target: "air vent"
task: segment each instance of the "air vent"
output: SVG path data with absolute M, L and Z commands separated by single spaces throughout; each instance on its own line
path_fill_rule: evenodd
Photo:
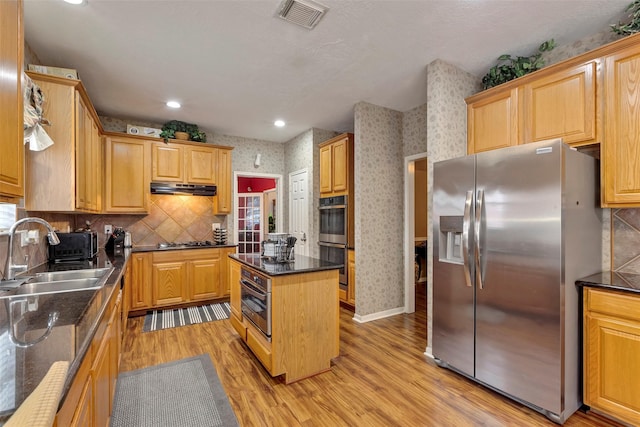
M 309 0 L 283 0 L 278 11 L 277 16 L 285 20 L 309 29 L 314 28 L 329 8 Z

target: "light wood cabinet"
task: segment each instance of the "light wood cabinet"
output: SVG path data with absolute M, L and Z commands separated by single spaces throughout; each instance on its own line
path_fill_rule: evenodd
M 2 24 L 0 28 L 0 76 L 0 124 L 0 142 L 0 201 L 17 202 L 17 199 L 24 196 L 24 167 L 23 124 L 23 101 L 21 79 L 23 64 L 24 33 L 23 26 L 23 6 L 21 0 L 0 1 L 0 16 L 2 16 Z
M 467 99 L 467 125 L 468 153 L 470 154 L 517 145 L 519 140 L 518 109 L 518 88 L 490 93 L 488 95 L 484 93 Z
M 640 390 L 638 383 L 640 376 L 640 302 L 640 296 L 618 292 L 585 288 L 584 293 L 584 403 L 592 408 L 631 425 L 640 425 Z
M 152 305 L 155 307 L 166 305 L 178 304 L 186 300 L 185 287 L 187 281 L 185 263 L 182 261 L 166 261 L 158 260 L 156 255 L 154 255 L 152 270 Z
M 606 131 L 605 142 L 602 146 L 603 154 L 603 207 L 636 207 L 640 205 L 640 139 L 640 46 L 637 42 L 613 54 L 606 56 L 604 60 L 604 79 Z
M 229 272 L 230 301 L 231 314 L 237 318 L 237 320 L 242 320 L 241 301 L 241 285 L 240 287 L 241 271 L 240 273 L 241 266 L 239 262 L 234 262 L 229 258 L 227 261 Z
M 348 252 L 348 269 L 347 267 L 348 275 L 348 284 L 346 300 L 351 305 L 355 306 L 355 285 L 356 281 L 355 256 L 355 250 L 350 249 Z
M 554 138 L 562 137 L 565 143 L 575 146 L 595 143 L 602 141 L 601 122 L 602 108 L 598 99 L 599 93 L 596 89 L 598 60 L 593 60 L 580 65 L 533 80 L 522 86 L 523 100 L 524 129 L 522 133 L 520 143 L 536 142 Z
M 106 181 L 104 211 L 108 213 L 146 213 L 148 208 L 150 189 L 150 171 L 151 155 L 150 144 L 147 140 L 110 134 L 105 140 L 105 177 Z
M 236 279 L 239 283 L 241 262 L 230 258 L 230 267 L 232 312 L 231 323 L 244 341 L 272 376 L 284 375 L 286 384 L 329 370 L 331 366 L 331 360 L 339 355 L 339 311 L 338 288 L 338 270 L 271 276 L 272 284 L 271 300 L 272 318 L 272 333 L 270 343 L 247 318 L 239 318 L 237 312 L 240 299 L 240 286 L 233 283 Z
M 200 146 L 174 143 L 166 143 L 154 142 L 152 146 L 152 181 L 163 182 L 174 182 L 192 184 L 203 184 L 212 185 L 216 184 L 216 178 L 218 162 L 218 149 L 212 146 L 200 145 Z
M 130 266 L 131 274 L 130 306 L 131 310 L 136 310 L 150 308 L 152 305 L 152 292 L 151 288 L 152 272 L 151 268 L 152 260 L 152 252 L 144 252 L 142 253 L 132 253 Z
M 43 108 L 43 115 L 51 124 L 43 127 L 55 144 L 42 151 L 28 151 L 26 157 L 26 175 L 25 208 L 30 211 L 74 212 L 74 211 L 99 212 L 102 188 L 101 146 L 99 136 L 101 125 L 81 81 L 32 72 L 27 72 L 30 78 L 41 88 L 45 95 L 45 102 Z
M 232 148 L 228 147 L 218 147 L 218 162 L 216 183 L 217 187 L 217 194 L 214 198 L 214 214 L 230 214 L 233 208 L 232 201 Z
M 334 196 L 353 193 L 353 134 L 346 133 L 324 142 L 319 145 L 320 155 L 320 192 L 322 197 Z

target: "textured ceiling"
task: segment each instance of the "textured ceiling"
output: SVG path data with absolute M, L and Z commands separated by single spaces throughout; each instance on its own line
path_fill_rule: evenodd
M 319 1 L 330 8 L 316 28 L 311 31 L 275 17 L 280 0 L 201 0 L 197 1 L 113 0 L 88 0 L 88 4 L 78 7 L 55 0 L 25 0 L 25 38 L 43 64 L 77 69 L 99 114 L 161 123 L 173 119 L 196 123 L 208 132 L 284 142 L 312 127 L 338 131 L 353 130 L 353 104 L 364 101 L 404 112 L 426 102 L 426 65 L 438 58 L 481 77 L 502 53 L 530 56 L 542 42 L 553 37 L 560 46 L 598 32 L 626 17 L 625 9 L 631 0 L 359 0 Z M 163 103 L 172 98 L 184 104 L 180 111 L 170 110 Z M 286 128 L 275 128 L 272 122 L 278 117 L 288 122 Z

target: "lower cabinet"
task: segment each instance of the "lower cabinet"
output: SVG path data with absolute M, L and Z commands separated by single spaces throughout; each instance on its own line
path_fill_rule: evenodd
M 57 414 L 55 425 L 59 427 L 108 427 L 112 410 L 116 383 L 119 370 L 120 336 L 121 324 L 122 295 L 120 291 L 115 291 L 107 306 L 106 312 L 99 324 L 96 333 L 84 359 L 79 368 L 62 405 Z
M 640 390 L 638 383 L 640 375 L 640 297 L 627 293 L 584 288 L 584 403 L 593 409 L 631 425 L 640 425 Z
M 145 309 L 152 306 L 151 295 L 151 276 L 152 252 L 143 252 L 141 253 L 135 253 L 131 254 L 130 262 L 131 288 L 129 292 L 129 306 L 131 310 Z

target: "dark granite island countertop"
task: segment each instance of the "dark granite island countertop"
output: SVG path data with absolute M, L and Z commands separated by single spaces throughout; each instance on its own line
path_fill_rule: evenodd
M 26 296 L 7 296 L 0 290 L 0 367 L 0 388 L 0 425 L 4 424 L 41 381 L 55 361 L 69 361 L 69 367 L 60 403 L 62 403 L 87 352 L 111 295 L 120 288 L 120 282 L 130 251 L 126 250 L 123 256 L 113 257 L 100 250 L 94 261 L 52 264 L 42 264 L 24 274 L 29 275 L 39 272 L 58 271 L 81 269 L 114 267 L 102 288 L 98 289 Z M 18 316 L 14 312 L 14 331 L 13 338 L 9 330 L 9 319 L 12 301 L 24 300 L 22 315 Z M 46 332 L 49 313 L 57 312 L 59 316 L 47 337 L 33 345 L 26 347 L 21 342 L 35 341 Z
M 607 271 L 599 273 L 576 280 L 576 285 L 580 287 L 592 287 L 633 293 L 640 295 L 640 275 L 638 274 Z
M 229 254 L 230 257 L 246 265 L 264 273 L 270 276 L 274 276 L 314 272 L 328 270 L 340 269 L 345 265 L 337 264 L 315 258 L 300 255 L 296 255 L 294 261 L 282 263 L 271 262 L 262 258 L 260 255 L 252 254 Z

